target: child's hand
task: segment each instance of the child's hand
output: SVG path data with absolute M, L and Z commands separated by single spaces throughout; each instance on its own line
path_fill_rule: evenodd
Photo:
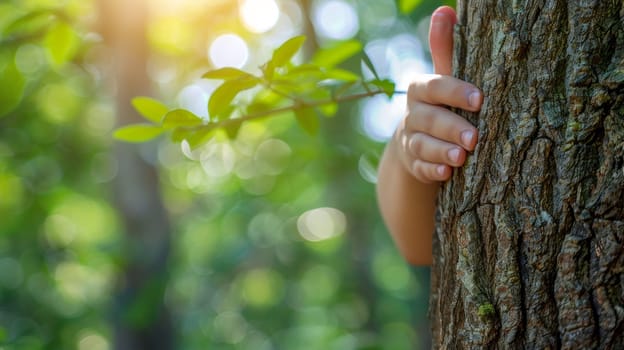
M 436 75 L 421 75 L 408 89 L 408 113 L 387 146 L 381 159 L 378 174 L 377 192 L 380 211 L 393 239 L 404 258 L 413 265 L 427 265 L 432 263 L 432 240 L 435 224 L 436 199 L 440 188 L 435 182 L 447 180 L 451 174 L 451 167 L 460 167 L 466 159 L 466 152 L 474 150 L 477 140 L 477 130 L 466 120 L 448 110 L 444 106 L 451 106 L 471 111 L 479 111 L 483 98 L 481 92 L 473 85 L 451 77 L 451 59 L 453 48 L 453 27 L 456 21 L 455 11 L 449 7 L 440 7 L 432 15 L 430 34 L 430 46 Z
M 399 158 L 405 168 L 418 180 L 424 183 L 429 183 L 448 180 L 452 172 L 451 167 L 458 167 L 463 165 L 466 158 L 466 152 L 474 150 L 477 140 L 477 130 L 468 121 L 444 107 L 451 106 L 470 111 L 479 111 L 483 100 L 481 92 L 474 85 L 451 77 L 451 61 L 453 46 L 452 32 L 456 19 L 455 11 L 449 7 L 441 7 L 432 14 L 430 33 L 430 46 L 436 74 L 422 76 L 412 83 L 408 90 L 407 114 L 394 135 Z

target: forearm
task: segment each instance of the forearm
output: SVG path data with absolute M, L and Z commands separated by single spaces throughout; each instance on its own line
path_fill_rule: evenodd
M 432 261 L 432 238 L 435 222 L 435 210 L 437 194 L 439 189 L 439 184 L 426 184 L 419 181 L 405 169 L 398 156 L 396 140 L 392 139 L 388 144 L 380 162 L 377 189 L 377 196 L 381 214 L 399 251 L 409 263 L 416 265 L 430 265 Z

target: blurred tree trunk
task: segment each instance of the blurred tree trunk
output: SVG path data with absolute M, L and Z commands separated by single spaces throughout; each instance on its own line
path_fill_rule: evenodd
M 173 349 L 173 333 L 169 314 L 164 304 L 164 294 L 168 279 L 167 265 L 170 247 L 170 225 L 160 194 L 157 170 L 140 155 L 138 146 L 120 143 L 116 143 L 115 153 L 119 164 L 119 173 L 114 182 L 116 203 L 127 233 L 122 260 L 123 270 L 119 278 L 114 313 L 115 348 L 124 350 L 147 349 Z M 116 113 L 120 125 L 139 122 L 140 118 L 131 106 L 131 98 L 150 94 L 151 86 L 146 67 L 150 55 L 146 36 L 148 9 L 146 1 L 99 0 L 101 30 L 106 40 L 113 66 L 113 85 L 116 95 Z
M 620 0 L 503 0 L 463 1 L 458 2 L 459 23 L 456 29 L 456 75 L 483 88 L 486 99 L 480 115 L 465 115 L 481 130 L 479 145 L 466 164 L 441 191 L 438 229 L 435 236 L 430 309 L 435 347 L 446 349 L 620 349 L 624 347 L 624 151 L 624 3 Z

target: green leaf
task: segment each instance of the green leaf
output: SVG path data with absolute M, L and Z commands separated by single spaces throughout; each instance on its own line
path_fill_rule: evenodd
M 119 140 L 136 143 L 145 142 L 150 140 L 158 136 L 164 132 L 164 129 L 158 126 L 150 124 L 133 124 L 117 129 L 114 133 L 114 137 Z
M 417 7 L 421 4 L 422 0 L 399 0 L 399 8 L 401 13 L 405 14 L 409 14 Z
M 171 133 L 170 139 L 174 142 L 179 143 L 186 139 L 191 135 L 197 132 L 197 130 L 195 129 L 181 128 L 175 128 Z
M 223 127 L 223 129 L 226 133 L 228 137 L 228 138 L 232 140 L 236 138 L 240 129 L 242 125 L 242 120 L 240 120 L 232 119 L 232 122 L 227 125 Z
M 71 60 L 76 53 L 79 41 L 77 34 L 71 26 L 64 22 L 58 22 L 52 26 L 46 35 L 44 42 L 53 65 L 59 66 Z
M 354 82 L 360 80 L 360 76 L 352 72 L 343 69 L 339 69 L 335 68 L 330 70 L 325 73 L 325 78 L 330 79 L 338 80 L 344 82 Z
M 167 112 L 168 112 L 169 108 L 161 102 L 152 98 L 148 97 L 137 97 L 132 100 L 132 104 L 139 114 L 149 121 L 156 123 L 160 123 Z
M 350 40 L 341 42 L 329 47 L 323 48 L 317 51 L 313 57 L 311 62 L 320 66 L 327 67 L 332 67 L 341 63 L 359 53 L 362 49 L 362 44 L 356 40 Z
M 60 15 L 54 11 L 49 9 L 42 9 L 40 10 L 28 11 L 23 15 L 14 19 L 13 21 L 6 26 L 3 32 L 4 36 L 14 35 L 19 34 L 23 35 L 27 34 L 38 33 L 46 28 Z
M 207 79 L 224 80 L 228 80 L 237 79 L 243 77 L 252 77 L 250 74 L 239 69 L 230 67 L 225 67 L 219 69 L 210 71 L 205 74 L 201 77 Z
M 232 80 L 228 80 L 218 87 L 212 94 L 209 100 L 208 109 L 210 117 L 219 120 L 223 120 L 228 116 L 224 113 L 230 108 L 230 105 L 234 98 L 242 91 L 250 89 L 258 85 L 259 81 L 258 79 L 242 78 L 243 79 Z
M 283 74 L 281 74 L 272 81 L 272 86 L 277 86 L 281 85 L 292 91 L 293 90 L 308 90 L 314 88 L 314 86 L 305 86 L 310 84 L 314 85 L 318 82 L 324 79 L 327 79 L 325 70 L 318 66 L 311 64 L 304 64 L 300 66 L 294 67 Z
M 274 67 L 281 67 L 287 64 L 292 58 L 301 48 L 306 38 L 305 36 L 301 35 L 292 38 L 283 43 L 279 48 L 274 51 L 271 61 Z
M 276 68 L 272 61 L 269 61 L 261 67 L 262 72 L 265 79 L 270 82 L 272 81 L 275 74 L 275 70 Z
M 317 134 L 320 126 L 320 123 L 315 111 L 311 108 L 303 108 L 294 110 L 295 115 L 297 121 L 302 128 L 307 132 L 312 135 Z
M 320 75 L 323 73 L 323 69 L 319 66 L 315 64 L 311 63 L 305 63 L 291 68 L 286 75 Z
M 162 122 L 164 128 L 187 127 L 197 126 L 203 124 L 203 119 L 199 117 L 191 112 L 183 109 L 177 109 L 167 112 L 165 115 Z
M 395 83 L 390 80 L 386 79 L 382 80 L 377 79 L 375 80 L 369 81 L 368 83 L 378 87 L 383 90 L 386 95 L 390 98 L 392 97 L 395 92 Z
M 370 58 L 366 53 L 367 52 L 363 52 L 362 59 L 363 62 L 377 80 L 379 80 L 380 79 L 378 74 Z
M 336 103 L 330 103 L 328 104 L 322 105 L 318 107 L 319 111 L 324 115 L 327 117 L 334 117 L 338 110 L 338 104 Z
M 181 142 L 185 140 L 188 142 L 190 147 L 194 149 L 199 146 L 206 142 L 214 136 L 215 129 L 212 124 L 211 126 L 204 126 L 200 128 L 191 129 L 179 128 L 174 129 L 171 135 L 172 142 Z
M 253 96 L 253 101 L 247 106 L 248 112 L 257 112 L 260 110 L 264 110 L 272 108 L 279 105 L 283 101 L 283 97 L 269 90 L 262 90 Z
M 17 68 L 14 62 L 13 56 L 9 56 L 9 61 L 6 65 L 3 70 L 0 67 L 0 117 L 4 116 L 15 109 L 19 105 L 24 93 L 25 85 L 25 80 Z

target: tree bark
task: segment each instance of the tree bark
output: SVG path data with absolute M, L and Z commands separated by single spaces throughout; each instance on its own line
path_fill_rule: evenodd
M 434 347 L 445 349 L 624 349 L 624 112 L 624 2 L 620 0 L 458 0 L 459 21 L 455 33 L 455 75 L 481 87 L 486 97 L 481 114 L 465 114 L 480 130 L 479 144 L 462 169 L 442 189 L 439 199 L 439 222 L 434 238 L 434 258 L 430 307 Z

